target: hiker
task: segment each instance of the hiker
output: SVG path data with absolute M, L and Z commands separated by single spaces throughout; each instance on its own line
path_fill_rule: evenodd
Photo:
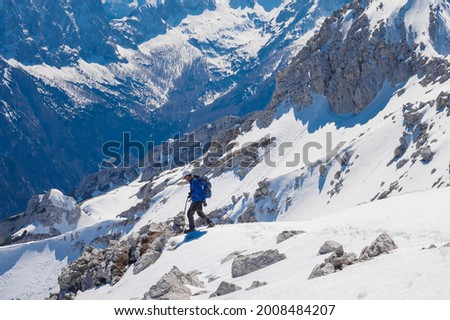
M 204 183 L 201 178 L 197 176 L 193 176 L 190 171 L 185 171 L 182 177 L 190 183 L 190 191 L 188 197 L 192 202 L 190 206 L 187 214 L 189 223 L 189 229 L 186 230 L 185 233 L 189 233 L 195 230 L 195 224 L 194 217 L 195 211 L 202 218 L 207 221 L 208 227 L 213 227 L 214 223 L 204 214 L 203 209 L 203 205 L 207 206 L 206 205 L 206 195 L 204 187 Z

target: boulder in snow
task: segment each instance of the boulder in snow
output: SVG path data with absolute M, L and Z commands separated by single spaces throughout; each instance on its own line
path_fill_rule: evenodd
M 232 260 L 241 255 L 245 252 L 245 250 L 243 251 L 236 251 L 229 254 L 228 256 L 221 260 L 221 264 L 223 264 L 227 262 Z
M 268 250 L 246 255 L 242 255 L 235 258 L 232 264 L 232 277 L 234 278 L 242 276 L 253 272 L 273 264 L 286 259 L 286 256 L 277 250 Z
M 393 250 L 398 248 L 397 247 L 397 246 L 391 238 L 387 233 L 382 233 L 370 246 L 366 246 L 361 252 L 359 259 L 359 261 L 363 261 L 368 260 L 377 256 L 384 253 L 388 253 Z
M 287 240 L 296 235 L 300 234 L 305 233 L 305 231 L 297 230 L 292 230 L 290 231 L 284 231 L 277 236 L 276 242 L 277 244 Z
M 309 279 L 319 277 L 339 271 L 348 266 L 353 264 L 357 262 L 357 258 L 356 254 L 352 253 L 347 253 L 344 251 L 342 246 L 338 246 L 330 256 L 324 260 L 324 262 L 316 266 L 310 274 Z
M 249 202 L 247 205 L 245 210 L 242 215 L 239 216 L 238 221 L 240 223 L 252 223 L 257 222 L 257 220 L 255 214 L 255 210 L 256 206 L 254 202 Z
M 197 278 L 196 273 L 192 272 L 186 273 L 181 272 L 175 265 L 169 272 L 162 276 L 162 278 L 154 285 L 150 288 L 148 292 L 144 294 L 144 300 L 189 300 L 192 294 L 191 290 L 187 286 L 187 285 L 204 288 L 204 284 Z
M 223 281 L 222 281 L 217 289 L 210 297 L 215 297 L 225 295 L 242 289 L 241 287 L 235 284 Z
M 161 255 L 161 252 L 150 250 L 141 256 L 137 262 L 135 264 L 133 271 L 134 275 L 139 273 L 157 261 Z
M 337 248 L 341 247 L 342 249 L 342 245 L 339 243 L 333 240 L 328 240 L 323 244 L 319 250 L 318 255 L 328 254 L 329 253 L 334 252 Z
M 436 109 L 440 111 L 441 110 L 445 107 L 448 108 L 450 108 L 450 93 L 446 92 L 441 92 L 437 98 L 436 101 Z
M 430 162 L 433 158 L 434 157 L 434 153 L 431 150 L 430 146 L 424 146 L 426 147 L 422 147 L 417 151 L 419 151 L 422 158 L 422 161 L 426 162 Z
M 311 273 L 308 279 L 311 279 L 327 275 L 335 272 L 335 269 L 333 265 L 329 263 L 325 264 L 321 264 L 316 266 Z
M 258 281 L 253 281 L 253 282 L 250 287 L 245 290 L 247 291 L 252 290 L 257 288 L 263 286 L 267 285 L 267 282 L 263 281 L 264 282 Z

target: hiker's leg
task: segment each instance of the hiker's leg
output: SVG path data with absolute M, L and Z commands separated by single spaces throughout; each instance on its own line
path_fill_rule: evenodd
M 189 229 L 195 229 L 195 225 L 194 216 L 196 210 L 195 207 L 196 202 L 192 202 L 190 206 L 187 215 L 189 223 Z
M 207 224 L 210 224 L 212 221 L 207 217 L 203 211 L 203 207 L 202 202 L 199 202 L 199 205 L 196 207 L 197 213 L 202 219 L 206 220 Z

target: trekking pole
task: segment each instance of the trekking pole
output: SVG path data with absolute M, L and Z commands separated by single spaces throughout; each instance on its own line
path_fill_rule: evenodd
M 187 202 L 188 204 L 189 197 L 187 197 L 186 200 L 184 210 L 184 214 L 186 217 Z

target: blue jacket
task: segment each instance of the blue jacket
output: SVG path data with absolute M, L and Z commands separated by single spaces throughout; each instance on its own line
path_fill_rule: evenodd
M 206 196 L 205 192 L 203 188 L 203 183 L 199 178 L 195 177 L 192 178 L 190 182 L 190 193 L 189 193 L 192 199 L 192 202 L 201 202 L 205 200 Z

